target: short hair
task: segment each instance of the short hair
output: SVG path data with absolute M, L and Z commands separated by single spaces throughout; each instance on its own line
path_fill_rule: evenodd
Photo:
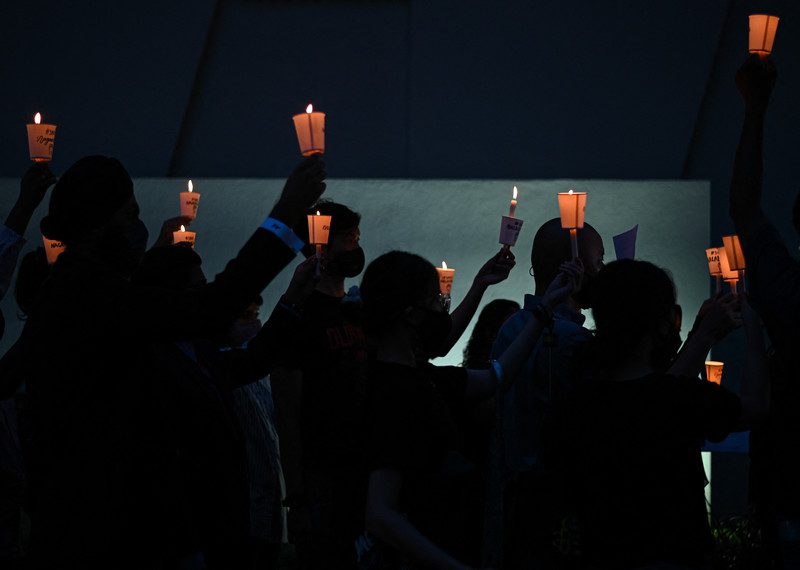
M 360 225 L 361 215 L 351 209 L 347 206 L 327 199 L 323 199 L 307 210 L 306 215 L 313 215 L 318 212 L 323 215 L 327 215 L 332 217 L 330 227 L 331 236 L 348 232 L 356 228 Z M 302 251 L 307 258 L 314 253 L 314 247 L 309 244 L 308 227 L 307 217 L 303 216 L 292 228 L 296 236 L 306 244 Z
M 560 218 L 553 218 L 542 225 L 538 230 L 533 241 L 531 253 L 531 267 L 538 288 L 546 288 L 555 279 L 559 272 L 561 264 L 571 260 L 572 255 L 570 241 L 569 232 L 561 227 Z M 589 224 L 585 222 L 583 230 L 578 232 L 578 239 L 579 247 L 588 246 L 595 237 L 599 237 L 599 233 Z
M 383 333 L 407 308 L 424 302 L 429 294 L 431 286 L 436 283 L 437 275 L 435 267 L 428 261 L 418 255 L 402 251 L 392 251 L 378 257 L 366 268 L 361 284 L 360 291 L 363 307 L 364 326 L 368 333 L 374 335 Z

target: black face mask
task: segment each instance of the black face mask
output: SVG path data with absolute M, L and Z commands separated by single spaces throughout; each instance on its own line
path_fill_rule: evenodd
M 325 263 L 325 272 L 330 276 L 350 278 L 355 277 L 363 271 L 365 264 L 365 255 L 362 247 L 358 247 L 352 250 L 338 252 L 330 259 Z
M 597 278 L 595 274 L 584 273 L 580 290 L 573 294 L 572 297 L 579 307 L 583 309 L 593 308 L 592 307 L 594 296 L 594 290 Z
M 452 329 L 452 319 L 450 314 L 420 307 L 420 310 L 425 311 L 425 319 L 415 328 L 421 344 L 421 348 L 424 354 L 422 355 L 428 360 L 436 357 L 445 356 L 444 345 Z

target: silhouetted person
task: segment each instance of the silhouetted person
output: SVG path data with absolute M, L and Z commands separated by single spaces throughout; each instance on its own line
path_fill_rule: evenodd
M 506 564 L 516 567 L 551 564 L 552 535 L 549 514 L 554 496 L 542 483 L 539 462 L 541 450 L 541 426 L 554 398 L 562 396 L 572 389 L 576 373 L 576 356 L 591 334 L 583 326 L 585 319 L 581 312 L 582 305 L 579 294 L 566 299 L 554 311 L 555 319 L 548 333 L 541 338 L 518 375 L 518 380 L 498 404 L 498 433 L 492 445 L 492 469 L 486 532 L 486 561 L 493 565 Z M 532 318 L 531 309 L 539 304 L 546 289 L 558 273 L 560 265 L 571 258 L 569 233 L 561 228 L 560 219 L 554 218 L 542 225 L 534 237 L 531 253 L 531 271 L 535 284 L 535 295 L 525 295 L 523 309 L 509 319 L 500 330 L 493 351 L 495 359 L 502 354 Z M 578 234 L 580 258 L 585 270 L 584 280 L 590 282 L 603 265 L 604 248 L 601 235 L 587 223 Z
M 763 186 L 763 147 L 765 116 L 777 74 L 771 58 L 762 61 L 753 54 L 737 73 L 736 82 L 745 104 L 744 121 L 733 170 L 730 199 L 730 212 L 742 245 L 747 263 L 747 284 L 753 305 L 764 321 L 771 344 L 771 399 L 770 418 L 751 433 L 751 497 L 767 541 L 773 545 L 779 542 L 784 564 L 788 567 L 800 566 L 800 487 L 796 484 L 800 477 L 800 385 L 796 372 L 795 357 L 800 341 L 800 265 L 790 252 L 781 235 L 766 216 L 761 205 Z M 800 194 L 794 204 L 792 220 L 796 231 L 800 235 Z
M 732 431 L 746 427 L 766 403 L 763 350 L 757 316 L 742 302 L 748 339 L 746 372 L 742 380 L 743 401 L 720 385 L 696 378 L 675 377 L 663 372 L 677 351 L 677 310 L 674 285 L 665 271 L 645 261 L 622 260 L 609 264 L 597 275 L 590 301 L 596 328 L 594 338 L 586 348 L 587 379 L 570 398 L 557 402 L 544 427 L 544 464 L 552 480 L 551 491 L 558 497 L 560 510 L 577 518 L 579 548 L 585 564 L 593 568 L 635 568 L 651 564 L 681 564 L 691 567 L 703 566 L 712 547 L 704 494 L 705 480 L 699 448 L 704 440 L 720 441 Z
M 502 325 L 521 308 L 517 302 L 505 299 L 495 299 L 483 307 L 463 353 L 463 367 L 477 369 L 488 369 L 491 365 L 491 351 Z
M 375 361 L 371 363 L 369 372 L 367 470 L 369 474 L 366 515 L 367 535 L 359 541 L 359 553 L 363 564 L 380 564 L 380 560 L 408 560 L 414 566 L 437 568 L 468 568 L 459 560 L 473 549 L 465 542 L 469 532 L 463 512 L 464 494 L 471 491 L 475 475 L 474 468 L 461 454 L 453 411 L 467 400 L 480 400 L 507 388 L 538 339 L 544 324 L 552 319 L 552 309 L 573 292 L 574 282 L 580 279 L 580 269 L 572 264 L 565 266 L 536 307 L 531 309 L 536 313 L 505 353 L 486 370 L 434 366 L 426 362 L 441 349 L 451 330 L 451 319 L 445 310 L 439 291 L 437 272 L 431 264 L 417 255 L 396 251 L 380 256 L 367 267 L 361 286 L 366 331 L 375 347 Z
M 5 356 L 2 371 L 27 382 L 32 434 L 27 452 L 32 530 L 31 549 L 34 565 L 41 568 L 132 567 L 163 563 L 180 555 L 175 549 L 176 532 L 172 474 L 176 463 L 175 448 L 163 435 L 173 432 L 173 416 L 161 408 L 161 389 L 154 371 L 152 343 L 214 337 L 225 333 L 234 320 L 292 258 L 301 244 L 289 229 L 324 189 L 324 166 L 318 159 L 307 159 L 290 175 L 283 193 L 268 218 L 212 283 L 189 291 L 131 287 L 129 280 L 147 246 L 147 231 L 140 219 L 131 179 L 118 160 L 94 155 L 80 160 L 66 171 L 53 190 L 48 216 L 42 221 L 42 234 L 67 246 L 56 262 L 18 343 L 22 347 Z

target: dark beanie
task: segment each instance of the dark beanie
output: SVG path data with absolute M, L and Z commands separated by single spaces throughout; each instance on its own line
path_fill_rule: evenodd
M 47 238 L 69 243 L 85 235 L 106 223 L 133 195 L 133 183 L 131 177 L 118 159 L 96 155 L 82 158 L 72 165 L 60 178 L 54 187 L 51 195 L 48 214 L 41 222 L 41 231 Z

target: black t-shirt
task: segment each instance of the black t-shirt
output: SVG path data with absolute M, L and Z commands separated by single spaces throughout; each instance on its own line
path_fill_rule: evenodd
M 738 397 L 718 385 L 705 381 L 656 374 L 632 381 L 594 381 L 569 400 L 557 405 L 545 426 L 545 460 L 554 482 L 562 491 L 567 510 L 578 518 L 583 552 L 593 564 L 603 567 L 626 568 L 660 560 L 690 563 L 702 561 L 711 544 L 704 496 L 705 478 L 700 453 L 702 440 L 721 440 L 733 429 L 741 409 Z
M 360 459 L 366 389 L 367 354 L 365 336 L 361 325 L 360 304 L 354 301 L 347 301 L 315 291 L 305 303 L 300 334 L 303 347 L 313 347 L 312 352 L 299 355 L 298 361 L 303 377 L 303 390 L 301 412 L 304 465 L 312 469 L 328 469 L 335 466 L 360 469 L 356 462 Z
M 368 470 L 389 469 L 400 471 L 403 476 L 399 507 L 422 534 L 453 555 L 463 548 L 464 517 L 460 515 L 465 503 L 464 498 L 475 478 L 475 468 L 458 453 L 459 439 L 451 411 L 463 401 L 468 373 L 463 368 L 426 366 L 418 368 L 386 363 L 374 363 L 370 366 L 368 407 L 370 422 L 366 454 Z

